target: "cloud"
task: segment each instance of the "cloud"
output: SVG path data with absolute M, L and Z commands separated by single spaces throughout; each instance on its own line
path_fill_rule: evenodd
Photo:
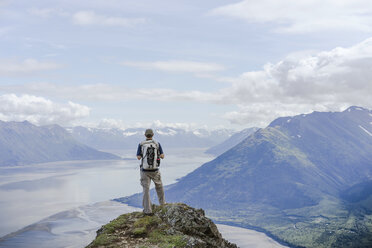
M 365 32 L 372 32 L 372 9 L 370 1 L 366 0 L 354 0 L 356 1 L 342 0 L 337 1 L 329 0 L 322 0 L 300 1 L 284 0 L 280 1 L 274 0 L 264 0 L 258 1 L 244 0 L 239 2 L 222 6 L 214 9 L 209 12 L 210 15 L 231 17 L 236 18 L 243 19 L 250 23 L 274 24 L 276 32 L 291 33 L 303 33 L 332 30 L 344 31 L 347 30 L 355 30 Z
M 77 12 L 72 15 L 72 19 L 73 23 L 82 26 L 96 25 L 101 26 L 112 26 L 131 27 L 136 25 L 145 23 L 147 21 L 143 18 L 131 18 L 117 17 L 113 17 L 101 15 L 96 14 L 94 11 L 81 11 Z
M 224 117 L 234 123 L 248 123 L 267 124 L 276 117 L 310 112 L 315 110 L 322 111 L 340 111 L 351 105 L 357 105 L 372 108 L 370 97 L 372 93 L 372 37 L 354 46 L 347 48 L 339 47 L 335 49 L 301 57 L 291 56 L 275 64 L 268 64 L 264 66 L 263 70 L 244 73 L 233 81 L 231 87 L 225 90 L 225 94 L 221 94 L 221 100 L 238 105 L 238 111 L 227 113 Z
M 15 75 L 20 75 L 29 74 L 34 72 L 50 70 L 54 70 L 62 67 L 62 65 L 52 62 L 41 62 L 35 59 L 28 58 L 20 62 L 12 60 L 0 60 L 0 75 L 4 76 Z
M 188 91 L 180 91 L 172 89 L 160 88 L 130 88 L 108 84 L 97 84 L 75 85 L 65 85 L 49 83 L 30 83 L 26 84 L 22 84 L 0 85 L 0 90 L 7 92 L 12 92 L 42 95 L 46 95 L 55 97 L 68 96 L 69 99 L 73 99 L 79 101 L 85 100 L 90 101 L 113 102 L 119 102 L 142 99 L 157 101 L 198 101 L 203 102 L 218 101 L 219 96 L 212 92 Z
M 345 48 L 339 47 L 329 51 L 292 54 L 275 64 L 269 63 L 263 66 L 262 70 L 245 72 L 234 78 L 224 79 L 229 83 L 227 87 L 214 91 L 182 91 L 173 89 L 149 88 L 128 88 L 116 85 L 102 84 L 95 84 L 75 86 L 57 85 L 48 83 L 0 86 L 0 90 L 15 92 L 61 96 L 68 96 L 69 99 L 103 101 L 128 101 L 142 99 L 157 101 L 180 102 L 194 102 L 224 105 L 235 105 L 237 110 L 226 113 L 221 117 L 233 123 L 248 126 L 264 126 L 277 117 L 311 112 L 315 110 L 320 111 L 340 111 L 351 105 L 357 105 L 372 108 L 371 96 L 372 92 L 372 37 L 356 45 Z
M 0 96 L 0 119 L 4 121 L 22 121 L 27 120 L 38 125 L 53 124 L 57 123 L 63 125 L 68 125 L 79 119 L 89 116 L 90 110 L 87 106 L 81 105 L 70 101 L 66 104 L 55 103 L 48 99 L 31 95 L 24 95 L 18 96 L 14 94 L 5 94 Z
M 97 123 L 90 126 L 93 126 L 99 128 L 111 128 L 126 129 L 126 125 L 125 125 L 124 121 L 110 118 L 103 118 Z
M 120 64 L 124 66 L 134 67 L 142 69 L 147 69 L 163 71 L 168 72 L 175 72 L 198 73 L 208 73 L 225 70 L 224 66 L 214 63 L 207 63 L 191 61 L 175 60 L 170 60 L 166 61 L 143 62 L 135 61 L 125 61 Z

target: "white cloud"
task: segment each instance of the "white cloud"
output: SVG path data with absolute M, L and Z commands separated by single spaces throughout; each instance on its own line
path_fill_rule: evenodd
M 107 84 L 68 85 L 64 85 L 48 83 L 27 83 L 29 84 L 7 85 L 0 86 L 0 90 L 8 92 L 13 92 L 53 96 L 57 97 L 66 96 L 70 99 L 108 102 L 113 101 L 127 101 L 131 100 L 144 99 L 156 101 L 193 101 L 208 102 L 212 101 L 219 102 L 219 96 L 212 92 L 188 91 L 180 91 L 172 89 L 152 88 L 129 88 Z
M 38 125 L 53 124 L 57 123 L 63 125 L 68 125 L 79 119 L 89 116 L 90 110 L 87 106 L 81 105 L 70 101 L 66 104 L 61 104 L 55 103 L 48 99 L 31 95 L 24 95 L 18 96 L 14 94 L 5 94 L 0 96 L 0 119 L 4 121 L 22 121 L 27 120 Z
M 356 0 L 352 1 L 346 0 L 341 0 L 337 1 L 331 0 L 306 0 L 300 1 L 284 0 L 280 1 L 274 0 L 264 0 L 258 1 L 244 0 L 237 3 L 229 4 L 213 9 L 209 14 L 243 19 L 251 23 L 267 23 L 276 25 L 275 30 L 279 32 L 300 33 L 305 33 L 317 31 L 336 30 L 340 31 L 351 30 L 355 30 L 365 32 L 372 32 L 372 6 L 370 1 L 366 0 Z
M 0 90 L 26 93 L 52 95 L 59 96 L 64 95 L 77 100 L 114 101 L 126 101 L 144 99 L 155 101 L 212 103 L 224 105 L 228 104 L 237 106 L 237 110 L 226 113 L 223 117 L 234 123 L 250 126 L 256 125 L 263 126 L 279 116 L 292 115 L 314 111 L 338 111 L 352 105 L 357 105 L 372 108 L 371 98 L 372 94 L 372 37 L 354 46 L 346 48 L 339 47 L 332 50 L 315 53 L 292 54 L 276 64 L 266 64 L 261 70 L 246 72 L 235 78 L 228 78 L 229 86 L 216 91 L 208 92 L 196 91 L 182 91 L 171 89 L 128 88 L 104 84 L 73 86 L 50 84 L 36 84 L 0 86 Z
M 164 71 L 169 72 L 176 72 L 199 73 L 208 73 L 212 72 L 221 71 L 225 69 L 225 67 L 221 65 L 214 63 L 207 63 L 191 61 L 175 60 L 171 60 L 167 61 L 157 61 L 151 62 L 129 61 L 125 61 L 120 64 L 126 66 L 134 67 L 142 69 L 148 69 Z
M 125 125 L 124 121 L 120 120 L 118 120 L 110 118 L 102 118 L 95 126 L 95 127 L 102 128 L 111 128 L 126 129 L 126 125 Z
M 268 64 L 264 66 L 263 70 L 244 73 L 232 83 L 232 87 L 228 88 L 222 96 L 222 101 L 238 104 L 238 110 L 226 114 L 224 117 L 235 123 L 256 123 L 267 124 L 276 117 L 310 112 L 314 110 L 323 111 L 339 111 L 351 105 L 358 105 L 372 108 L 371 96 L 372 92 L 372 38 L 348 48 L 339 48 L 299 58 L 291 56 L 275 64 Z
M 52 70 L 54 70 L 62 67 L 62 65 L 52 62 L 41 62 L 35 59 L 33 59 L 29 58 L 22 61 L 21 62 L 12 60 L 0 60 L 0 75 L 20 75 L 27 74 L 39 71 Z
M 97 14 L 93 11 L 80 11 L 78 12 L 77 12 L 72 15 L 72 19 L 73 23 L 78 25 L 85 26 L 93 25 L 106 26 L 114 26 L 131 27 L 136 25 L 145 23 L 147 21 L 143 18 L 131 18 L 117 17 L 113 17 L 102 15 Z

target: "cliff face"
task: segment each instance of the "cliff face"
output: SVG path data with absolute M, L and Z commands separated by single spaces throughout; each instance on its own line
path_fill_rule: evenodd
M 133 248 L 156 247 L 160 248 L 177 247 L 210 248 L 214 247 L 223 248 L 237 248 L 237 246 L 223 239 L 216 226 L 210 219 L 206 218 L 203 210 L 191 208 L 185 204 L 177 203 L 173 204 L 167 204 L 163 206 L 153 206 L 154 216 L 147 216 L 140 212 L 135 212 L 119 216 L 118 218 L 103 226 L 97 232 L 97 238 L 86 248 L 101 247 L 127 247 Z

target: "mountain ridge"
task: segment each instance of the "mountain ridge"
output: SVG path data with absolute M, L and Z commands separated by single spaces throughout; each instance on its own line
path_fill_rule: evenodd
M 259 129 L 255 127 L 251 127 L 253 128 L 247 128 L 233 134 L 227 139 L 221 143 L 218 144 L 209 148 L 209 149 L 205 152 L 213 155 L 218 156 L 232 148 L 238 144 L 246 138 L 253 133 Z
M 182 178 L 176 183 L 165 188 L 167 201 L 181 201 L 196 207 L 202 207 L 213 220 L 231 222 L 241 226 L 261 228 L 281 240 L 295 246 L 316 247 L 367 247 L 372 244 L 372 231 L 369 210 L 372 214 L 372 198 L 368 203 L 368 184 L 356 189 L 367 197 L 352 205 L 339 196 L 358 183 L 372 180 L 372 137 L 367 133 L 372 131 L 372 111 L 354 106 L 342 112 L 314 112 L 310 114 L 278 118 L 267 127 L 259 130 L 231 149 Z M 117 200 L 132 205 L 140 205 L 141 196 L 140 194 Z M 359 240 L 352 243 L 344 240 Z M 341 244 L 346 241 L 347 246 Z
M 39 163 L 69 160 L 114 159 L 121 159 L 117 156 L 109 153 L 99 151 L 76 141 L 64 128 L 58 125 L 38 126 L 34 125 L 27 121 L 19 122 L 8 122 L 0 121 L 0 165 L 18 165 Z
M 138 144 L 139 140 L 143 140 L 144 136 L 145 128 L 130 128 L 126 129 L 112 128 L 91 128 L 80 126 L 72 127 L 67 128 L 74 138 L 82 143 L 86 144 L 97 149 L 133 149 L 133 144 Z M 200 148 L 209 147 L 216 145 L 224 141 L 231 136 L 234 132 L 233 130 L 225 129 L 221 129 L 210 131 L 204 129 L 186 130 L 178 128 L 168 127 L 164 127 L 160 128 L 154 128 L 155 139 L 161 140 L 161 144 L 165 147 L 181 148 L 196 147 Z

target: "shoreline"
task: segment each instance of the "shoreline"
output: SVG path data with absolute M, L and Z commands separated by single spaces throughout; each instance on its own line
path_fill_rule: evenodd
M 286 246 L 290 248 L 304 248 L 306 247 L 298 246 L 294 245 L 283 240 L 278 237 L 265 229 L 262 229 L 264 228 L 249 225 L 245 226 L 246 225 L 240 225 L 236 223 L 227 221 L 226 222 L 222 221 L 216 221 L 212 219 L 215 224 L 220 224 L 227 225 L 235 227 L 243 228 L 245 229 L 254 231 L 259 232 L 264 234 L 270 238 L 274 240 L 280 244 L 284 246 Z

